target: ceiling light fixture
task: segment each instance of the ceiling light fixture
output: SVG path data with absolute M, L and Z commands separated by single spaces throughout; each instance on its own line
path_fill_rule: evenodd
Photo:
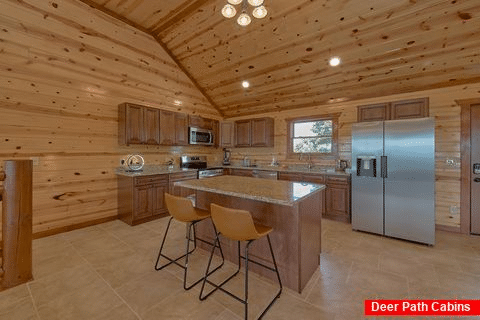
M 246 26 L 251 23 L 252 19 L 248 12 L 249 5 L 254 7 L 251 13 L 255 18 L 260 19 L 265 18 L 268 12 L 264 5 L 264 0 L 227 0 L 228 3 L 223 7 L 221 11 L 223 16 L 227 18 L 232 18 L 236 16 L 237 12 L 240 12 L 237 19 L 237 23 L 241 26 Z M 242 7 L 237 10 L 234 5 L 240 5 L 241 3 Z
M 334 67 L 339 65 L 341 62 L 341 61 L 340 57 L 335 56 L 335 57 L 330 58 L 329 62 L 330 66 Z
M 251 84 L 247 81 L 243 81 L 242 83 L 242 87 L 244 88 L 248 88 L 250 85 Z

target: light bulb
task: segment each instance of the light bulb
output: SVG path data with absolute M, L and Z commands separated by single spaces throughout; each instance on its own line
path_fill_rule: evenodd
M 231 18 L 235 16 L 236 14 L 236 10 L 232 5 L 228 4 L 226 4 L 221 11 L 223 16 L 227 18 Z
M 248 88 L 250 85 L 251 84 L 247 81 L 243 81 L 242 83 L 242 87 L 244 88 Z
M 265 7 L 263 6 L 259 6 L 261 7 L 257 7 L 253 10 L 252 15 L 256 18 L 260 19 L 265 17 L 267 15 L 267 11 Z
M 246 26 L 250 24 L 251 23 L 251 19 L 249 15 L 245 13 L 241 13 L 243 14 L 240 14 L 237 20 L 237 23 L 242 26 Z
M 237 5 L 241 3 L 242 3 L 243 0 L 227 0 L 227 2 L 233 5 Z
M 257 7 L 255 6 L 259 6 L 263 4 L 264 0 L 248 0 L 248 3 L 251 5 Z
M 332 57 L 329 61 L 330 66 L 334 67 L 339 65 L 341 63 L 341 59 L 338 57 Z

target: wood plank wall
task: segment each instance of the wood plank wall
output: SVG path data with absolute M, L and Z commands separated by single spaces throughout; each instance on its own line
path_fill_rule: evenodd
M 154 39 L 77 1 L 71 0 L 40 1 L 36 0 L 15 1 L 0 0 L 0 171 L 5 159 L 34 159 L 33 232 L 38 235 L 92 221 L 111 218 L 117 215 L 117 194 L 114 168 L 119 166 L 121 158 L 133 152 L 144 153 L 147 164 L 161 164 L 172 156 L 177 163 L 180 153 L 203 154 L 221 161 L 221 152 L 211 148 L 183 147 L 119 146 L 117 134 L 118 116 L 117 105 L 126 101 L 219 119 L 218 113 Z M 181 106 L 174 105 L 175 100 L 183 101 Z
M 457 86 L 448 88 L 416 92 L 409 94 L 404 94 L 388 96 L 371 99 L 325 105 L 304 109 L 273 113 L 268 113 L 261 115 L 275 117 L 275 146 L 271 148 L 238 148 L 232 149 L 232 161 L 240 161 L 245 155 L 260 164 L 269 164 L 275 155 L 281 164 L 299 163 L 299 159 L 286 159 L 286 144 L 287 136 L 286 119 L 294 117 L 332 113 L 341 113 L 339 120 L 339 158 L 351 160 L 351 125 L 357 121 L 357 106 L 380 102 L 393 101 L 413 98 L 430 97 L 430 116 L 435 118 L 436 124 L 436 140 L 435 144 L 436 174 L 436 223 L 439 225 L 458 228 L 460 224 L 460 108 L 453 100 L 480 97 L 480 83 L 478 84 Z M 316 161 L 316 165 L 329 166 L 335 166 L 335 160 Z M 456 214 L 450 214 L 450 206 L 455 206 L 459 208 Z M 454 160 L 454 166 L 447 164 L 447 160 Z M 239 120 L 247 117 L 239 117 L 228 120 Z

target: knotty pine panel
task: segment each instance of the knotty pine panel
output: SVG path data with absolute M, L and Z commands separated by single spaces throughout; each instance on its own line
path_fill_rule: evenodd
M 430 116 L 435 118 L 435 150 L 436 196 L 435 200 L 436 210 L 436 223 L 440 225 L 459 227 L 460 223 L 460 214 L 450 214 L 449 206 L 460 206 L 460 108 L 453 100 L 477 97 L 480 95 L 480 84 L 457 86 L 444 89 L 438 89 L 406 94 L 352 102 L 342 102 L 325 105 L 320 105 L 310 108 L 295 111 L 291 110 L 272 113 L 266 113 L 262 115 L 275 118 L 275 144 L 273 148 L 262 148 L 232 149 L 232 161 L 241 161 L 245 155 L 260 164 L 270 164 L 273 155 L 283 164 L 306 163 L 306 159 L 286 159 L 286 147 L 287 135 L 286 122 L 288 118 L 312 115 L 317 115 L 340 112 L 338 138 L 339 158 L 351 161 L 351 125 L 357 121 L 357 106 L 390 101 L 394 101 L 425 97 L 429 97 Z M 330 166 L 335 166 L 334 160 L 327 159 L 323 160 L 315 160 L 315 165 Z M 454 160 L 454 165 L 447 164 L 447 160 Z M 239 120 L 247 117 L 237 117 L 232 120 Z
M 147 164 L 162 164 L 172 158 L 177 164 L 182 153 L 206 155 L 210 161 L 221 161 L 221 152 L 213 148 L 148 146 L 118 146 L 118 104 L 126 101 L 191 114 L 197 114 L 218 119 L 219 115 L 176 64 L 153 38 L 107 16 L 78 1 L 70 0 L 54 1 L 18 1 L 0 0 L 0 113 L 0 171 L 5 159 L 34 159 L 33 194 L 33 230 L 35 234 L 64 229 L 69 226 L 117 216 L 117 183 L 115 169 L 126 155 L 135 152 L 143 153 Z M 173 105 L 174 100 L 182 100 L 182 106 Z

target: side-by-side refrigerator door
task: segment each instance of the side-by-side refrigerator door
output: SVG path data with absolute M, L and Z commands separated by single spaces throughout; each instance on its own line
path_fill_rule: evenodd
M 435 170 L 434 137 L 435 131 L 434 120 L 430 118 L 393 121 L 385 121 L 385 154 L 387 162 L 387 175 L 385 179 L 385 235 L 433 245 L 435 241 Z
M 384 232 L 383 204 L 383 180 L 381 176 L 380 165 L 383 154 L 383 122 L 367 122 L 363 123 L 357 123 L 352 125 L 352 229 L 381 234 Z

